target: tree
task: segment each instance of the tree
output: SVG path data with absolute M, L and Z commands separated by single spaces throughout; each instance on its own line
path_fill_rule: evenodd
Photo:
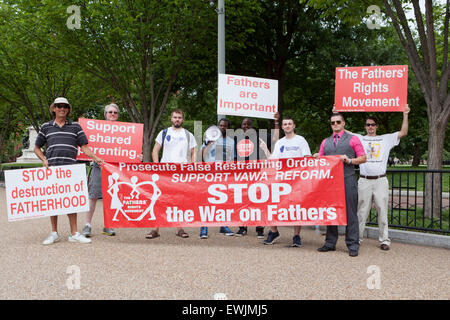
M 450 0 L 441 5 L 430 0 L 425 0 L 425 13 L 423 13 L 418 0 L 406 1 L 396 0 L 368 1 L 354 2 L 342 0 L 331 2 L 320 0 L 299 0 L 317 8 L 326 9 L 326 15 L 338 14 L 342 19 L 357 21 L 365 15 L 365 9 L 374 4 L 379 6 L 386 15 L 395 30 L 403 48 L 408 56 L 409 61 L 425 100 L 427 107 L 429 133 L 428 142 L 428 169 L 442 169 L 443 151 L 446 129 L 450 115 L 450 99 L 449 88 L 450 62 L 448 58 L 448 45 L 450 10 Z M 440 176 L 434 179 L 435 185 L 433 189 L 432 185 L 433 179 L 432 175 L 427 175 L 425 199 L 435 199 L 431 206 L 425 207 L 425 215 L 430 216 L 432 211 L 438 212 L 440 206 L 441 190 Z M 412 5 L 415 21 L 416 36 L 405 13 L 411 7 L 407 5 Z M 431 193 L 434 188 L 433 196 Z
M 55 36 L 51 42 L 41 37 L 41 47 L 50 48 L 64 48 L 64 51 L 53 50 L 48 54 L 55 60 L 63 60 L 67 67 L 85 72 L 100 80 L 102 84 L 112 90 L 118 103 L 125 108 L 131 120 L 144 124 L 144 140 L 143 147 L 144 161 L 150 161 L 150 149 L 159 123 L 169 101 L 182 86 L 177 80 L 181 73 L 195 72 L 198 67 L 192 57 L 208 55 L 201 43 L 207 39 L 209 27 L 215 24 L 215 14 L 208 2 L 199 0 L 187 1 L 174 0 L 166 1 L 150 1 L 146 0 L 126 1 L 68 1 L 50 0 L 43 3 L 39 1 L 31 1 L 21 2 L 20 11 L 28 13 L 27 18 L 32 19 L 41 27 L 52 31 Z M 65 12 L 69 5 L 80 6 L 80 28 L 71 30 L 66 25 L 67 19 L 71 17 Z M 38 12 L 34 17 L 30 12 Z M 37 36 L 31 32 L 32 38 Z
M 72 68 L 68 68 L 62 60 L 53 60 L 48 52 L 59 52 L 63 54 L 64 50 L 60 48 L 44 47 L 42 43 L 44 39 L 50 44 L 55 35 L 45 28 L 37 28 L 33 19 L 27 19 L 27 13 L 16 6 L 12 6 L 7 3 L 1 3 L 0 14 L 2 18 L 0 22 L 0 100 L 6 103 L 12 112 L 18 112 L 20 116 L 20 122 L 26 126 L 32 125 L 38 131 L 42 124 L 50 119 L 49 105 L 59 96 L 64 96 L 68 98 L 73 107 L 71 118 L 84 113 L 92 102 L 96 100 L 104 94 L 104 90 L 91 79 L 84 74 Z M 85 91 L 86 87 L 97 88 L 101 89 Z M 33 30 L 34 36 L 30 36 L 29 30 Z
M 244 53 L 240 55 L 240 59 L 236 59 L 232 65 L 232 72 L 249 75 L 264 77 L 278 80 L 278 109 L 281 114 L 284 108 L 284 94 L 286 87 L 286 75 L 289 61 L 295 59 L 304 59 L 320 45 L 322 27 L 320 17 L 321 12 L 302 4 L 297 0 L 276 1 L 260 0 L 258 4 L 260 8 L 260 14 L 254 17 L 256 28 L 252 34 L 251 39 L 246 45 Z M 238 52 L 234 53 L 235 57 Z
M 12 160 L 16 156 L 15 151 L 14 145 L 17 141 L 14 138 L 22 136 L 23 132 L 23 129 L 20 123 L 18 112 L 7 103 L 3 101 L 0 104 L 0 162 L 8 162 Z

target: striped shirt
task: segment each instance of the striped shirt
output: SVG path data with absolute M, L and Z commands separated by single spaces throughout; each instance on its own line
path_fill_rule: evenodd
M 46 144 L 46 157 L 50 166 L 75 164 L 79 146 L 87 145 L 88 141 L 86 136 L 80 125 L 76 122 L 71 122 L 70 120 L 66 120 L 65 124 L 60 128 L 53 120 L 44 124 L 43 124 L 36 139 L 35 145 L 41 148 Z

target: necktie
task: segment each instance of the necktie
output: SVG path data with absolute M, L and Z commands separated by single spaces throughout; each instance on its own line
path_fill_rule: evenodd
M 337 134 L 335 134 L 334 137 L 334 146 L 336 147 L 337 144 L 339 139 L 339 135 Z

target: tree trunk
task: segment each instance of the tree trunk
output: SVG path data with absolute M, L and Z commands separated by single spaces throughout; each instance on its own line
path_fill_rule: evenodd
M 153 139 L 153 135 L 151 134 L 152 130 L 149 126 L 144 125 L 143 140 L 143 151 L 142 149 L 143 155 L 143 162 L 152 162 L 151 151 L 152 151 Z
M 0 163 L 2 156 L 4 147 L 6 143 L 8 136 L 8 135 L 10 132 L 11 113 L 9 112 L 8 112 L 3 120 L 3 122 L 0 131 Z
M 421 155 L 420 148 L 418 143 L 414 143 L 413 148 L 413 155 L 412 166 L 414 167 L 418 167 L 420 165 Z
M 447 121 L 438 115 L 429 117 L 429 130 L 428 149 L 427 170 L 442 170 L 443 151 L 445 132 Z M 428 199 L 424 203 L 424 215 L 427 217 L 439 217 L 441 208 L 442 189 L 441 182 L 441 173 L 427 173 L 426 177 L 425 194 L 424 199 Z

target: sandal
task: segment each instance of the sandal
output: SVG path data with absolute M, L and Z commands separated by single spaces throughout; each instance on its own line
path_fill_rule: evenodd
M 147 240 L 148 239 L 152 239 L 156 238 L 160 236 L 160 234 L 154 230 L 151 231 L 151 232 L 146 235 Z
M 178 236 L 182 238 L 187 238 L 190 236 L 182 229 L 181 229 L 175 234 Z

